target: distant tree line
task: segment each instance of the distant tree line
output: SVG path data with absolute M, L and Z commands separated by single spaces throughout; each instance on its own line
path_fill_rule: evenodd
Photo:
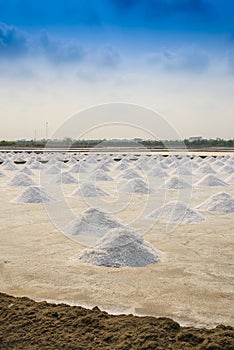
M 149 148 L 162 148 L 179 147 L 198 148 L 219 147 L 230 148 L 234 148 L 234 139 L 229 139 L 227 140 L 219 138 L 213 139 L 203 139 L 191 140 L 187 139 L 181 140 L 166 140 L 162 141 L 158 140 L 145 140 L 139 139 L 127 140 L 117 140 L 119 139 L 111 140 L 102 139 L 96 140 L 74 140 L 70 138 L 65 138 L 62 140 L 26 140 L 10 141 L 4 140 L 0 141 L 0 147 L 37 147 L 41 148 L 45 147 L 55 147 L 88 148 L 97 146 L 116 147 L 132 147 L 141 146 Z

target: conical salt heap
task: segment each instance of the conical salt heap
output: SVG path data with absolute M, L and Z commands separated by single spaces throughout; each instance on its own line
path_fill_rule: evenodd
M 194 210 L 190 208 L 184 203 L 180 201 L 172 201 L 157 209 L 149 214 L 148 217 L 152 218 L 153 219 L 157 219 L 168 222 L 174 222 L 186 224 L 192 224 L 201 222 L 205 220 L 205 217 L 199 213 Z
M 127 227 L 122 228 L 116 228 L 108 231 L 104 237 L 100 239 L 93 249 L 86 249 L 78 258 L 81 262 L 91 264 L 96 266 L 113 267 L 117 268 L 124 267 L 140 267 L 148 265 L 157 263 L 160 261 L 161 255 L 154 247 L 147 242 L 143 240 L 141 236 L 137 234 Z
M 113 178 L 105 173 L 106 172 L 101 169 L 99 169 L 97 170 L 91 174 L 90 179 L 89 177 L 90 181 L 112 181 L 113 179 Z
M 77 183 L 77 180 L 68 172 L 61 172 L 60 174 L 56 175 L 56 177 L 51 179 L 50 183 L 61 184 L 59 183 L 64 184 L 73 184 Z
M 85 198 L 92 197 L 106 197 L 110 195 L 104 191 L 98 186 L 96 185 L 92 182 L 85 182 L 87 183 L 82 183 L 79 188 L 75 190 L 72 194 L 72 196 Z
M 220 186 L 225 187 L 230 186 L 226 182 L 220 179 L 216 176 L 211 174 L 212 175 L 205 175 L 202 179 L 197 182 L 196 182 L 195 186 L 211 186 L 209 187 L 216 186 Z
M 34 181 L 26 174 L 22 173 L 18 173 L 6 184 L 9 186 L 31 186 L 35 185 Z
M 162 187 L 166 188 L 167 189 L 187 189 L 192 187 L 192 186 L 181 178 L 177 176 L 174 175 L 169 178 Z
M 205 201 L 196 207 L 196 209 L 203 211 L 220 212 L 229 213 L 233 213 L 234 211 L 234 197 L 231 195 L 225 192 L 220 192 L 218 193 L 213 195 Z
M 90 208 L 76 218 L 65 227 L 64 228 L 64 232 L 71 235 L 83 235 L 88 236 L 101 237 L 105 234 L 111 229 L 114 228 L 123 227 L 124 225 L 119 221 L 107 213 L 96 208 Z
M 30 186 L 21 194 L 14 200 L 14 202 L 19 203 L 29 203 L 33 204 L 48 203 L 53 202 L 53 199 L 47 195 L 47 194 L 43 188 L 39 186 Z
M 148 183 L 147 183 L 141 179 L 137 178 L 129 180 L 126 184 L 125 184 L 120 187 L 120 191 L 123 192 L 127 193 L 144 194 L 154 193 L 155 191 L 151 188 L 150 188 Z

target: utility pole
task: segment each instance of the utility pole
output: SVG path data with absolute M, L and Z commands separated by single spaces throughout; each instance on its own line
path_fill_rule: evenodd
M 48 139 L 48 122 L 46 120 L 46 142 Z

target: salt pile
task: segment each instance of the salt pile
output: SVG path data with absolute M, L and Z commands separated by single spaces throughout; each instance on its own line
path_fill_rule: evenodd
M 34 204 L 45 203 L 49 203 L 53 201 L 53 199 L 47 195 L 47 194 L 43 188 L 39 186 L 31 186 L 28 188 L 14 200 L 14 202 L 19 203 L 29 203 Z
M 194 185 L 197 186 L 220 186 L 224 187 L 229 186 L 226 182 L 218 178 L 217 176 L 213 175 L 207 175 L 205 176 Z
M 86 182 L 86 183 L 81 184 L 79 188 L 75 190 L 72 194 L 72 196 L 76 196 L 84 198 L 91 197 L 106 197 L 110 195 L 104 191 L 99 187 L 94 184 L 95 183 L 90 182 Z
M 30 186 L 35 185 L 34 181 L 26 174 L 22 173 L 18 173 L 6 184 L 9 186 Z
M 222 172 L 232 174 L 234 173 L 234 167 L 229 165 L 227 165 L 223 166 L 223 167 L 219 169 L 219 172 Z
M 30 168 L 31 169 L 33 169 L 37 170 L 42 168 L 42 164 L 41 163 L 37 161 L 33 161 L 32 163 L 31 161 Z
M 87 167 L 82 164 L 80 163 L 82 162 L 77 163 L 76 161 L 76 165 L 75 163 L 70 170 L 73 173 L 86 173 L 87 171 Z
M 188 183 L 179 177 L 174 175 L 175 176 L 171 176 L 165 183 L 164 188 L 171 189 L 185 189 L 193 187 Z
M 196 173 L 213 174 L 215 174 L 216 173 L 212 167 L 208 164 L 204 164 L 196 170 Z
M 205 217 L 201 215 L 201 214 L 190 208 L 184 203 L 180 201 L 172 201 L 157 209 L 147 216 L 153 219 L 159 219 L 163 221 L 172 222 L 182 223 L 187 224 L 192 224 L 201 222 L 205 220 Z
M 115 228 L 120 228 L 125 226 L 116 219 L 107 213 L 96 208 L 90 208 L 76 218 L 65 227 L 64 228 L 64 232 L 71 235 L 83 235 L 88 236 L 101 237 L 107 233 L 110 229 Z
M 61 170 L 57 165 L 54 165 L 52 166 L 46 170 L 46 173 L 51 174 L 58 174 L 62 171 Z
M 161 255 L 158 251 L 156 251 L 152 245 L 145 241 L 144 241 L 142 237 L 134 232 L 128 228 L 114 228 L 116 229 L 109 230 L 107 234 L 98 242 L 93 249 L 85 249 L 83 253 L 79 256 L 79 260 L 84 263 L 92 264 L 96 266 L 115 267 L 115 268 L 126 267 L 139 267 L 146 266 L 152 264 L 158 263 L 160 261 Z
M 112 177 L 108 175 L 101 169 L 100 169 L 96 171 L 90 176 L 90 180 L 93 181 L 112 181 L 113 179 Z
M 124 171 L 121 175 L 122 178 L 129 179 L 137 178 L 141 178 L 141 177 L 138 172 L 133 169 L 128 169 Z
M 23 167 L 20 171 L 19 169 L 19 172 L 22 173 L 32 176 L 30 175 L 34 175 L 32 171 L 29 169 L 31 168 L 29 168 L 27 166 Z
M 17 170 L 17 168 L 13 162 L 11 161 L 8 161 L 4 162 L 4 163 L 2 167 L 2 169 L 6 170 L 11 171 Z
M 68 172 L 62 172 L 59 174 L 54 178 L 52 178 L 50 182 L 56 184 L 73 184 L 77 183 L 77 180 Z
M 229 177 L 225 179 L 225 183 L 226 182 L 229 184 L 234 184 L 234 174 L 229 175 L 231 176 L 227 176 Z
M 219 212 L 229 213 L 233 213 L 234 211 L 234 197 L 231 195 L 227 193 L 223 192 L 219 192 L 219 193 L 213 195 L 205 201 L 196 207 L 196 209 L 204 211 Z
M 5 174 L 4 173 L 0 171 L 0 178 L 3 177 L 5 177 Z
M 153 168 L 148 172 L 149 177 L 150 176 L 153 177 L 157 177 L 162 178 L 167 177 L 169 176 L 166 171 L 165 171 L 158 166 L 157 166 Z
M 149 188 L 149 184 L 148 184 L 144 181 L 141 179 L 135 178 L 137 179 L 132 179 L 130 180 L 125 184 L 120 187 L 120 191 L 123 192 L 127 193 L 144 194 L 154 193 L 155 192 L 153 189 Z
M 193 173 L 184 166 L 179 166 L 175 168 L 171 174 L 172 175 L 176 175 L 176 174 L 180 175 L 191 176 L 192 174 Z

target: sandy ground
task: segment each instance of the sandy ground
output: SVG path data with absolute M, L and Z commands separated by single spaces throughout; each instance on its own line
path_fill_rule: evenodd
M 234 325 L 234 280 L 233 276 L 234 214 L 221 214 L 203 213 L 207 219 L 204 223 L 192 225 L 180 225 L 171 234 L 165 233 L 165 224 L 157 222 L 143 237 L 163 253 L 162 263 L 140 268 L 124 268 L 120 269 L 79 265 L 74 259 L 85 247 L 71 240 L 58 231 L 48 216 L 43 205 L 17 204 L 11 202 L 24 188 L 5 187 L 6 178 L 0 178 L 0 281 L 1 291 L 16 296 L 27 296 L 36 300 L 46 300 L 90 307 L 97 305 L 102 309 L 114 313 L 132 313 L 138 315 L 146 315 L 170 317 L 185 325 L 205 326 L 212 327 L 218 324 Z M 116 216 L 127 223 L 135 216 L 141 217 L 137 226 L 144 228 L 145 222 L 140 214 L 143 202 L 150 201 L 152 210 L 158 206 L 159 192 L 148 199 L 143 195 L 135 195 L 130 205 L 117 212 Z M 202 188 L 193 190 L 190 204 L 192 207 L 206 199 L 212 194 L 224 190 L 234 195 L 234 186 L 227 188 Z M 75 213 L 80 213 L 88 206 L 81 199 L 68 197 L 67 202 Z M 77 187 L 74 185 L 64 185 L 64 193 L 69 194 Z M 173 199 L 176 194 L 172 191 L 168 191 L 166 200 Z M 103 182 L 102 189 L 108 189 L 111 185 Z M 9 178 L 14 174 L 11 172 L 6 172 Z

